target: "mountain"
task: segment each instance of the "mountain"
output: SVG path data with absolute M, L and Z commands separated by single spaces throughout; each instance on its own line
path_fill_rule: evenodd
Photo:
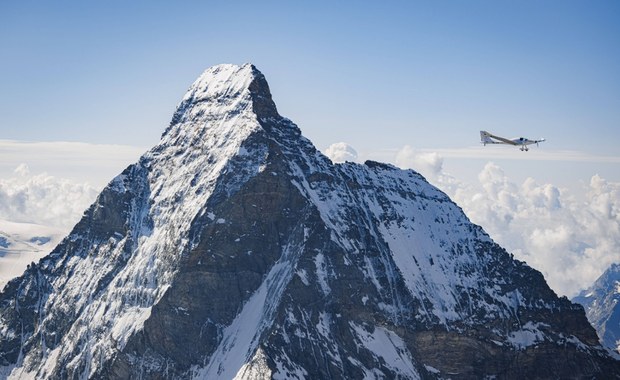
M 581 307 L 555 295 L 539 272 L 518 261 L 491 240 L 481 228 L 471 223 L 458 206 L 416 172 L 376 162 L 334 164 L 302 136 L 298 126 L 278 114 L 265 78 L 253 65 L 216 65 L 201 75 L 184 96 L 160 142 L 109 183 L 70 234 L 47 256 L 8 284 L 0 296 L 0 370 L 10 378 L 182 379 L 379 378 L 523 378 L 620 377 L 620 365 L 601 346 Z
M 62 239 L 63 235 L 60 230 L 50 227 L 29 223 L 22 223 L 12 222 L 0 219 L 0 290 L 4 287 L 9 280 L 23 273 L 28 264 L 37 261 L 51 251 L 58 243 Z
M 620 351 L 620 307 L 618 303 L 620 300 L 620 264 L 613 264 L 600 276 L 590 288 L 581 292 L 573 301 L 582 305 L 585 309 L 587 317 L 597 332 L 604 346 L 616 351 Z

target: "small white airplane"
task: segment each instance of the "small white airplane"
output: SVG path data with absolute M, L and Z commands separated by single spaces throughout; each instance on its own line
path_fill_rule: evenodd
M 509 145 L 520 146 L 520 151 L 529 151 L 528 145 L 537 144 L 545 141 L 544 137 L 538 140 L 531 140 L 527 138 L 521 137 L 517 138 L 509 139 L 491 134 L 486 131 L 480 131 L 481 143 L 485 145 L 488 144 L 505 144 Z

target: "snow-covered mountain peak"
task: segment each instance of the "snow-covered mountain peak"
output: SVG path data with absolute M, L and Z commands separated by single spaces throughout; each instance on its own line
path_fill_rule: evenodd
M 188 139 L 179 140 L 179 137 L 192 136 L 198 138 L 220 135 L 227 132 L 221 129 L 222 124 L 235 124 L 235 131 L 244 134 L 260 127 L 256 120 L 278 117 L 277 108 L 271 98 L 269 87 L 262 73 L 251 64 L 238 65 L 222 64 L 207 69 L 190 87 L 182 99 L 175 112 L 169 127 L 164 133 L 161 145 L 179 145 Z M 196 144 L 195 139 L 190 139 L 189 142 Z
M 183 99 L 183 101 L 192 97 L 196 101 L 202 101 L 217 97 L 230 97 L 237 96 L 244 91 L 248 91 L 250 84 L 256 76 L 257 71 L 255 67 L 249 63 L 243 65 L 225 64 L 217 65 L 209 68 L 203 72 L 200 76 L 190 87 Z
M 251 65 L 219 65 L 205 71 L 184 96 L 159 144 L 120 174 L 102 192 L 72 232 L 51 253 L 7 285 L 0 297 L 0 378 L 146 378 L 202 379 L 223 378 L 252 379 L 275 378 L 467 378 L 594 377 L 601 373 L 620 373 L 617 367 L 598 344 L 596 335 L 585 319 L 582 308 L 556 296 L 539 273 L 517 261 L 468 220 L 460 208 L 416 173 L 376 162 L 334 164 L 303 137 L 294 123 L 278 114 L 264 76 Z
M 617 287 L 618 282 L 620 282 L 620 264 L 615 263 L 610 266 L 595 282 L 592 287 L 587 290 L 582 292 L 580 296 L 595 295 L 593 294 L 599 291 L 600 295 L 615 291 Z

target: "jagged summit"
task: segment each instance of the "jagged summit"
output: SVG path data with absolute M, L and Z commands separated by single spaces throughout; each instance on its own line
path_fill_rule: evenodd
M 206 70 L 183 98 L 162 141 L 109 183 L 70 234 L 47 256 L 8 284 L 0 295 L 0 377 L 19 378 L 193 379 L 350 378 L 543 378 L 619 376 L 618 365 L 601 346 L 581 307 L 555 295 L 540 273 L 517 261 L 491 240 L 480 227 L 472 224 L 458 206 L 416 172 L 374 162 L 334 164 L 317 150 L 290 120 L 278 115 L 264 77 L 251 65 L 222 65 Z
M 205 70 L 191 86 L 182 101 L 192 98 L 198 101 L 203 101 L 215 98 L 228 98 L 240 96 L 242 92 L 249 91 L 250 85 L 257 76 L 263 77 L 253 64 L 247 63 L 242 65 L 224 64 L 213 66 Z
M 243 65 L 221 64 L 207 69 L 190 87 L 178 106 L 173 116 L 170 127 L 165 131 L 164 136 L 177 125 L 198 118 L 214 119 L 227 115 L 246 112 L 251 112 L 261 119 L 279 116 L 275 104 L 272 99 L 268 84 L 264 76 L 254 65 L 248 63 Z

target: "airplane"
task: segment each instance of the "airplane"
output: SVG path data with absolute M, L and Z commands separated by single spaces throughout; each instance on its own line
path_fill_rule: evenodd
M 480 131 L 481 143 L 485 145 L 488 144 L 505 144 L 509 145 L 520 146 L 520 151 L 529 151 L 528 145 L 535 144 L 538 146 L 538 143 L 545 141 L 544 137 L 538 140 L 531 140 L 527 138 L 522 137 L 510 139 L 505 138 L 491 134 L 486 131 Z

